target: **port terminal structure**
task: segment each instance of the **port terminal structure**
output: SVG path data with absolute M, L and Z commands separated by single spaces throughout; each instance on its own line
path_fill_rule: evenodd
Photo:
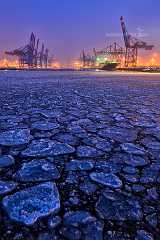
M 125 64 L 124 62 L 125 67 L 136 67 L 137 65 L 138 55 L 138 51 L 139 49 L 143 49 L 149 51 L 147 50 L 152 50 L 154 47 L 154 45 L 150 45 L 145 42 L 138 39 L 134 37 L 130 34 L 129 33 L 126 27 L 126 25 L 123 17 L 121 15 L 121 19 L 120 17 L 122 31 L 125 45 Z
M 49 51 L 47 47 L 46 49 L 43 42 L 40 49 L 39 50 L 40 41 L 37 37 L 37 40 L 36 37 L 34 33 L 31 33 L 30 39 L 28 44 L 23 47 L 18 48 L 12 51 L 5 51 L 6 56 L 7 55 L 14 56 L 18 57 L 19 67 L 20 68 L 27 68 L 31 69 L 36 68 L 46 68 L 48 67 L 49 57 Z
M 152 50 L 154 47 L 154 45 L 147 44 L 147 43 L 143 41 L 136 38 L 129 33 L 127 29 L 126 24 L 123 17 L 121 17 L 120 20 L 120 24 L 121 26 L 124 45 L 123 47 L 121 46 L 117 43 L 116 42 L 99 51 L 94 48 L 92 54 L 86 54 L 84 49 L 80 55 L 80 60 L 82 64 L 83 68 L 96 68 L 101 65 L 106 63 L 107 62 L 117 62 L 118 66 L 118 68 L 128 68 L 128 69 L 132 68 L 137 68 L 138 66 L 138 51 L 142 49 L 148 51 Z
M 93 69 L 102 68 L 106 65 L 111 66 L 116 66 L 116 69 L 134 69 L 138 68 L 138 58 L 139 50 L 152 50 L 154 46 L 136 38 L 131 34 L 129 32 L 127 28 L 123 17 L 120 18 L 120 23 L 122 31 L 122 35 L 124 44 L 122 48 L 119 44 L 115 42 L 109 45 L 102 50 L 98 50 L 94 48 L 91 54 L 86 54 L 84 50 L 81 52 L 80 57 L 78 64 L 76 63 L 77 68 L 89 68 Z M 19 68 L 24 69 L 46 69 L 53 64 L 50 64 L 53 62 L 51 58 L 49 58 L 49 51 L 47 47 L 46 49 L 43 42 L 40 46 L 40 40 L 36 37 L 33 32 L 30 37 L 29 43 L 24 46 L 16 49 L 12 51 L 6 51 L 5 54 L 11 56 L 16 56 L 18 59 L 18 64 Z

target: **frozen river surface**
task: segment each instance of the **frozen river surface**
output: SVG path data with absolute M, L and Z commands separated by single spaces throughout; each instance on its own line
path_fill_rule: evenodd
M 0 71 L 0 239 L 27 240 L 52 240 L 58 239 L 81 240 L 160 240 L 160 75 L 156 74 L 88 72 L 80 72 L 62 71 L 58 72 Z

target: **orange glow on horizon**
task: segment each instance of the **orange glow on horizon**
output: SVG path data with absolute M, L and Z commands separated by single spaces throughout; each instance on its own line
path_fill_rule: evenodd
M 156 52 L 152 54 L 147 57 L 138 57 L 138 66 L 148 66 L 146 67 L 151 66 L 160 66 L 160 53 Z
M 0 68 L 20 68 L 19 65 L 19 64 L 18 60 L 9 60 L 5 58 L 1 59 L 0 60 Z M 58 62 L 53 62 L 50 64 L 49 65 L 50 68 L 59 69 L 62 67 L 60 63 L 57 61 Z
M 3 59 L 1 59 L 0 62 L 0 67 L 3 68 L 13 68 L 11 67 L 19 68 L 19 65 L 18 60 L 9 60 L 5 58 Z
M 83 66 L 82 62 L 78 60 L 76 60 L 72 63 L 73 67 L 73 68 L 78 69 L 82 68 Z
M 60 63 L 58 62 L 52 62 L 50 66 L 52 68 L 56 69 L 60 69 L 62 67 Z
M 137 65 L 138 66 L 143 67 L 141 66 L 147 67 L 151 66 L 149 67 L 155 66 L 156 67 L 160 67 L 160 52 L 155 52 L 147 56 L 138 56 Z M 83 63 L 79 60 L 73 60 L 71 63 L 66 65 L 62 64 L 58 61 L 54 61 L 49 64 L 49 67 L 55 69 L 65 68 L 66 67 L 78 69 L 83 68 Z M 19 63 L 17 59 L 12 59 L 14 60 L 8 59 L 5 57 L 1 59 L 0 60 L 0 68 L 19 68 Z M 125 58 L 122 59 L 121 67 L 123 67 Z

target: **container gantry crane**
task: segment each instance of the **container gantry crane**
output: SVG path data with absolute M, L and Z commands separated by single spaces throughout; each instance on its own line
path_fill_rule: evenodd
M 132 36 L 132 35 L 128 33 L 124 20 L 124 19 L 121 15 L 120 22 L 121 20 L 121 24 L 123 35 L 125 46 L 125 67 L 135 67 L 137 66 L 138 50 L 141 49 L 148 50 L 152 50 L 154 46 L 155 45 L 149 45 L 145 42 L 137 39 Z
M 83 50 L 81 54 L 80 55 L 80 60 L 84 68 L 85 67 L 92 67 L 93 66 L 95 61 L 94 57 L 88 54 L 86 54 L 84 50 Z
M 115 42 L 112 44 L 108 45 L 105 49 L 98 51 L 94 48 L 93 51 L 94 54 L 97 58 L 98 55 L 106 57 L 108 60 L 109 61 L 115 61 L 119 63 L 120 64 L 122 63 L 125 52 L 124 49 Z
M 30 68 L 38 68 L 36 67 L 43 68 L 43 67 L 47 68 L 48 62 L 48 57 L 49 51 L 46 47 L 46 50 L 43 43 L 42 46 L 40 53 L 39 50 L 39 39 L 36 40 L 36 37 L 34 33 L 32 33 L 30 37 L 30 40 L 28 44 L 23 47 L 21 47 L 12 51 L 6 51 L 5 53 L 6 55 L 17 56 L 19 60 L 19 66 L 20 68 L 24 68 L 26 66 Z

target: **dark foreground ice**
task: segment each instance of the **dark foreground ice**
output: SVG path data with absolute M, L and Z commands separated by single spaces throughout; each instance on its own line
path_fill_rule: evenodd
M 32 72 L 0 71 L 0 240 L 65 240 L 159 240 L 160 236 L 160 75 L 148 74 L 134 74 L 95 72 Z

